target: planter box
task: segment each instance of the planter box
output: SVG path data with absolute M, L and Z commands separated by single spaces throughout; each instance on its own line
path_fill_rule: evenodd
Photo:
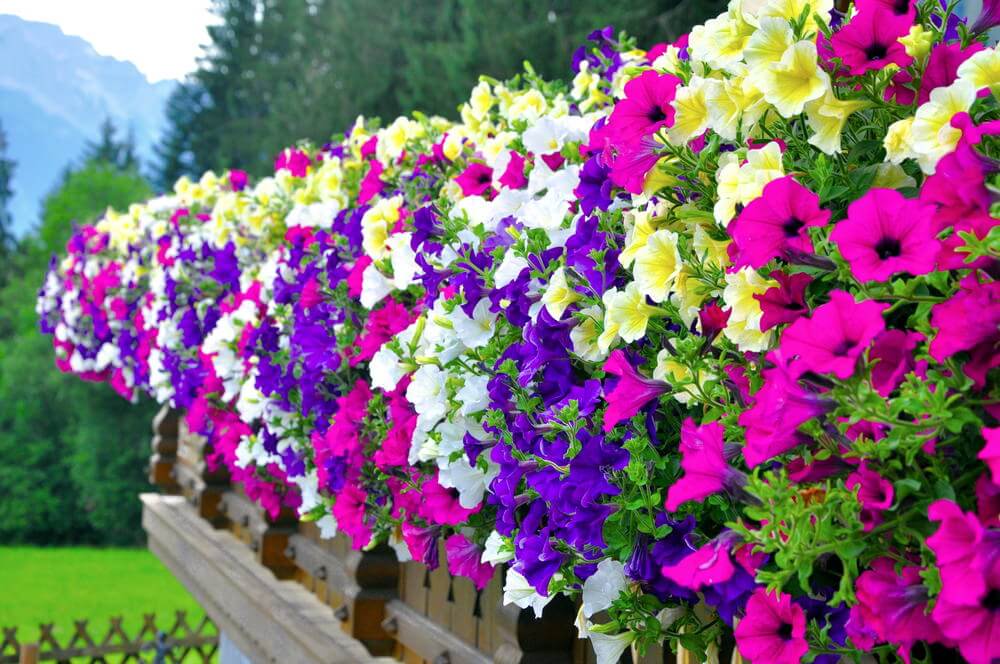
M 531 611 L 502 605 L 504 570 L 500 568 L 481 592 L 468 579 L 452 577 L 446 570 L 444 544 L 439 543 L 441 565 L 433 571 L 416 562 L 399 563 L 392 549 L 384 545 L 363 552 L 353 550 L 343 534 L 324 541 L 313 523 L 300 523 L 290 510 L 272 519 L 232 484 L 225 469 L 209 470 L 205 462 L 206 439 L 187 430 L 183 416 L 164 408 L 154 421 L 150 477 L 168 496 L 144 494 L 144 525 L 149 535 L 149 547 L 188 589 L 239 649 L 257 661 L 293 662 L 394 661 L 415 664 L 594 664 L 595 660 L 589 641 L 578 638 L 574 623 L 579 607 L 566 597 L 556 597 L 538 620 Z M 696 664 L 692 655 L 657 648 L 642 657 L 632 654 L 634 664 Z M 336 643 L 343 653 L 323 651 Z M 308 645 L 309 634 L 315 635 L 316 644 Z

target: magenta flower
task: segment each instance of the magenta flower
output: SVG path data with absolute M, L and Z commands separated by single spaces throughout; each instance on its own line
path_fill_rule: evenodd
M 661 572 L 666 578 L 685 588 L 696 591 L 704 587 L 717 585 L 729 580 L 736 570 L 730 555 L 731 537 L 723 534 L 689 554 L 676 563 L 663 566 Z
M 942 581 L 941 599 L 947 596 L 954 602 L 975 605 L 985 590 L 985 583 L 981 573 L 982 566 L 979 554 L 985 532 L 975 514 L 963 513 L 957 504 L 948 500 L 937 500 L 928 507 L 928 520 L 941 522 L 936 532 L 926 540 L 927 545 L 935 554 Z
M 703 306 L 699 311 L 699 320 L 701 327 L 701 333 L 705 340 L 706 346 L 712 342 L 725 328 L 732 311 L 722 309 L 717 303 L 712 302 Z
M 987 31 L 1000 24 L 1000 0 L 983 0 L 980 14 L 970 30 L 974 34 L 978 34 Z
M 826 225 L 829 221 L 831 213 L 819 207 L 819 197 L 788 175 L 766 184 L 760 197 L 749 203 L 727 229 L 734 241 L 736 254 L 734 258 L 736 267 L 750 266 L 758 269 L 774 258 L 788 258 L 800 254 L 814 254 L 813 246 L 806 229 Z
M 977 455 L 979 459 L 983 460 L 991 472 L 992 480 L 994 484 L 1000 486 L 1000 427 L 993 428 L 983 427 L 982 434 L 986 444 Z
M 835 290 L 830 292 L 830 301 L 816 309 L 810 318 L 801 318 L 790 325 L 782 335 L 781 350 L 788 357 L 797 356 L 804 368 L 821 374 L 830 373 L 843 380 L 849 378 L 854 372 L 858 359 L 871 343 L 886 327 L 881 313 L 889 306 L 873 301 L 856 302 L 852 295 L 844 291 Z
M 760 325 L 762 331 L 768 330 L 780 324 L 790 323 L 807 314 L 808 310 L 805 300 L 805 290 L 814 279 L 806 273 L 788 274 L 780 270 L 775 270 L 769 276 L 778 282 L 778 286 L 772 288 L 761 294 L 755 294 L 754 298 L 760 303 L 762 314 Z
M 480 562 L 484 549 L 460 534 L 453 534 L 445 542 L 447 559 L 449 572 L 454 576 L 461 576 L 472 580 L 477 589 L 481 591 L 488 585 L 494 574 L 494 567 L 490 564 Z
M 680 451 L 682 455 L 681 466 L 685 474 L 669 488 L 665 504 L 666 511 L 675 512 L 682 503 L 691 500 L 700 501 L 708 496 L 726 489 L 734 480 L 738 480 L 740 474 L 729 466 L 724 456 L 723 426 L 717 422 L 711 422 L 698 427 L 690 417 L 683 422 L 680 435 Z
M 931 91 L 939 87 L 946 87 L 956 80 L 959 66 L 973 55 L 985 48 L 981 43 L 974 42 L 963 48 L 960 42 L 955 42 L 948 44 L 939 42 L 932 50 L 922 77 L 918 97 L 918 104 L 923 104 L 929 100 Z
M 339 529 L 351 538 L 353 549 L 360 550 L 369 544 L 373 535 L 372 527 L 366 522 L 365 506 L 368 494 L 354 483 L 348 482 L 337 495 L 332 510 L 332 514 L 336 520 Z
M 745 428 L 746 443 L 743 452 L 747 465 L 752 468 L 806 441 L 805 437 L 798 432 L 798 427 L 805 422 L 826 412 L 827 406 L 821 398 L 801 386 L 798 379 L 803 371 L 797 363 L 789 363 L 780 352 L 772 352 L 767 359 L 776 365 L 763 371 L 764 384 L 754 396 L 754 404 L 739 416 L 738 423 Z
M 915 0 L 858 0 L 855 2 L 859 12 L 872 11 L 876 10 L 880 8 L 898 16 L 911 16 L 911 22 L 915 11 Z
M 442 487 L 436 478 L 428 478 L 422 486 L 423 501 L 420 505 L 420 516 L 429 522 L 440 525 L 457 525 L 467 520 L 470 515 L 477 513 L 481 509 L 481 504 L 471 509 L 464 508 L 460 505 L 458 490 Z
M 672 105 L 677 88 L 683 83 L 679 78 L 668 74 L 660 74 L 653 70 L 649 70 L 625 84 L 625 97 L 616 104 L 608 122 L 608 129 L 614 143 L 620 146 L 637 143 L 641 139 L 654 133 L 661 128 L 672 126 L 675 111 Z
M 300 150 L 293 148 L 286 148 L 276 158 L 274 164 L 275 171 L 288 170 L 293 177 L 305 177 L 311 161 L 307 154 Z
M 357 199 L 358 205 L 364 205 L 385 189 L 385 183 L 381 178 L 384 168 L 378 160 L 371 160 L 369 163 L 369 169 L 365 176 L 360 183 L 360 188 Z
M 805 638 L 806 626 L 805 610 L 791 601 L 791 596 L 784 593 L 770 594 L 763 588 L 758 588 L 747 603 L 745 616 L 734 629 L 738 652 L 753 664 L 798 664 L 809 649 Z
M 441 528 L 436 526 L 421 528 L 404 519 L 401 525 L 402 538 L 413 560 L 421 562 L 431 570 L 437 569 L 439 563 L 438 544 Z
M 866 532 L 871 530 L 882 522 L 883 518 L 882 513 L 891 507 L 894 496 L 893 484 L 867 466 L 866 462 L 862 462 L 856 471 L 849 475 L 846 482 L 846 487 L 850 490 L 858 488 L 858 499 L 861 504 L 860 519 Z
M 481 195 L 487 192 L 491 188 L 493 173 L 492 169 L 486 165 L 478 162 L 474 162 L 469 164 L 463 172 L 453 180 L 460 186 L 463 196 Z
M 232 190 L 237 192 L 242 191 L 245 189 L 248 183 L 248 175 L 246 171 L 234 169 L 230 171 L 229 176 L 230 186 Z
M 830 40 L 835 56 L 839 57 L 852 75 L 859 76 L 870 70 L 881 70 L 891 63 L 903 68 L 910 65 L 914 59 L 906 53 L 904 46 L 897 40 L 907 34 L 912 24 L 912 17 L 908 15 L 898 16 L 880 7 L 873 7 L 855 15 L 848 24 L 835 33 Z
M 897 191 L 888 189 L 873 189 L 849 205 L 847 218 L 836 225 L 830 237 L 837 244 L 841 254 L 850 265 L 853 275 L 860 281 L 878 280 L 885 281 L 895 274 L 905 272 L 915 275 L 927 274 L 934 269 L 939 246 L 932 230 L 934 207 L 919 200 L 906 198 Z
M 524 174 L 526 161 L 524 157 L 514 150 L 509 150 L 510 157 L 506 169 L 499 179 L 499 183 L 508 188 L 515 189 L 519 189 L 527 185 L 528 181 Z
M 662 381 L 645 378 L 636 371 L 629 362 L 623 351 L 614 350 L 602 368 L 608 373 L 619 377 L 611 392 L 607 391 L 608 381 L 605 382 L 605 398 L 608 405 L 603 417 L 603 431 L 609 431 L 619 422 L 630 419 L 647 403 L 670 390 L 670 385 Z
M 641 138 L 637 143 L 620 146 L 619 151 L 613 159 L 609 176 L 612 183 L 634 194 L 642 193 L 647 175 L 661 158 L 659 151 L 661 147 L 652 137 Z
M 1000 340 L 1000 282 L 980 282 L 973 272 L 962 281 L 960 290 L 947 301 L 934 305 L 931 311 L 931 326 L 938 330 L 929 347 L 930 355 L 940 363 L 958 352 L 969 351 L 970 358 L 963 368 L 966 375 L 973 379 L 977 388 L 985 387 L 986 373 L 993 367 L 1000 366 L 1000 354 L 996 351 Z
M 879 641 L 898 644 L 906 654 L 917 641 L 937 642 L 942 638 L 937 626 L 926 613 L 929 596 L 928 590 L 923 584 L 920 567 L 911 565 L 903 566 L 897 575 L 894 561 L 889 558 L 879 558 L 872 562 L 869 569 L 862 573 L 856 581 L 856 593 L 859 602 L 858 607 L 863 625 L 873 631 Z
M 869 355 L 870 360 L 875 363 L 871 370 L 872 385 L 881 396 L 888 397 L 895 388 L 903 381 L 904 377 L 916 368 L 916 362 L 914 352 L 917 346 L 924 338 L 921 333 L 898 330 L 887 330 L 876 338 Z

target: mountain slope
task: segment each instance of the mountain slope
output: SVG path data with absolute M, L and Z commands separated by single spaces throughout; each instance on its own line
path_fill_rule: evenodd
M 164 124 L 163 109 L 165 100 L 177 82 L 163 81 L 152 84 L 131 63 L 100 55 L 82 38 L 66 35 L 55 25 L 26 21 L 14 16 L 0 14 L 0 120 L 8 137 L 10 156 L 18 163 L 13 184 L 15 195 L 12 207 L 16 233 L 20 233 L 36 223 L 41 199 L 54 187 L 66 166 L 78 159 L 87 140 L 96 138 L 101 121 L 110 115 L 118 128 L 132 128 L 140 157 L 146 164 Z

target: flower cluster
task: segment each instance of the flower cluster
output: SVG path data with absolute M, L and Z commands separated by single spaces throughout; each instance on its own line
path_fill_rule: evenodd
M 362 119 L 322 148 L 302 143 L 278 155 L 274 174 L 251 187 L 240 171 L 178 183 L 175 192 L 78 230 L 41 290 L 38 311 L 62 369 L 185 409 L 191 427 L 209 438 L 212 454 L 268 510 L 294 509 L 329 536 L 340 530 L 360 549 L 387 541 L 402 559 L 440 565 L 482 587 L 505 565 L 504 601 L 539 612 L 559 593 L 580 597 L 579 633 L 592 641 L 601 663 L 663 641 L 709 657 L 729 637 L 747 662 L 847 661 L 864 652 L 911 661 L 950 648 L 976 664 L 1000 659 L 1000 518 L 1000 236 L 993 201 L 1000 179 L 1000 55 L 984 36 L 999 16 L 992 3 L 973 27 L 939 0 L 859 0 L 844 14 L 829 0 L 732 0 L 727 11 L 674 42 L 643 49 L 607 27 L 574 54 L 571 84 L 543 81 L 530 70 L 506 82 L 483 77 L 454 121 L 416 114 L 383 125 Z

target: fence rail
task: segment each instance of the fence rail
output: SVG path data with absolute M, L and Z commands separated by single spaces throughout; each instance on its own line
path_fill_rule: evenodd
M 219 638 L 215 626 L 206 615 L 192 626 L 185 611 L 176 611 L 169 628 L 158 628 L 156 614 L 143 614 L 143 623 L 134 637 L 129 637 L 122 624 L 123 617 L 112 617 L 103 638 L 91 636 L 92 627 L 89 620 L 74 621 L 73 634 L 61 644 L 54 634 L 54 623 L 40 624 L 37 639 L 20 642 L 17 627 L 3 627 L 0 643 L 0 664 L 15 664 L 26 661 L 22 656 L 31 651 L 30 645 L 37 645 L 37 661 L 51 661 L 68 664 L 80 662 L 101 663 L 110 661 L 161 664 L 186 662 L 210 663 L 218 648 Z

